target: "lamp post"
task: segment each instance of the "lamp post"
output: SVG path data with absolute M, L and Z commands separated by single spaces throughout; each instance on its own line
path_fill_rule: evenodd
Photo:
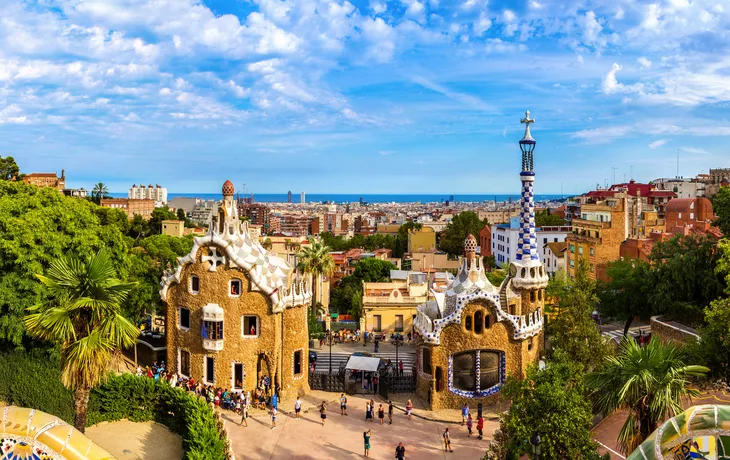
M 332 331 L 328 328 L 325 333 L 326 335 L 329 346 L 329 374 L 333 373 L 332 372 L 332 354 L 331 356 L 332 350 Z
M 396 332 L 395 335 L 392 340 L 394 346 L 396 350 L 396 368 L 399 369 L 399 356 L 398 352 L 399 348 L 403 345 L 403 336 L 398 332 Z
M 533 460 L 539 460 L 541 452 L 541 440 L 540 436 L 539 431 L 536 430 L 532 436 L 530 440 L 533 456 Z

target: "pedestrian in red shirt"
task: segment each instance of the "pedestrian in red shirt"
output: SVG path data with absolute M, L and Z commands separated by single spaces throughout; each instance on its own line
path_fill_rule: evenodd
M 480 441 L 483 437 L 484 418 L 480 415 L 478 418 L 477 423 L 477 430 L 479 434 L 478 438 Z

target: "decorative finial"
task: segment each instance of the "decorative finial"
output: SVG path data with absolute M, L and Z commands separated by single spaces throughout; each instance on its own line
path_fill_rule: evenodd
M 535 122 L 535 119 L 531 118 L 530 119 L 530 114 L 529 110 L 525 112 L 525 118 L 521 119 L 520 122 L 525 124 L 526 126 L 525 134 L 522 140 L 525 141 L 534 141 L 534 140 L 531 135 L 530 130 L 530 124 Z

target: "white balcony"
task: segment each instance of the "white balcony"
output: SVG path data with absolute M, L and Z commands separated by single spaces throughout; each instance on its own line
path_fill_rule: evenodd
M 207 339 L 203 339 L 203 348 L 209 351 L 214 352 L 218 352 L 223 350 L 224 343 L 223 339 L 217 340 Z

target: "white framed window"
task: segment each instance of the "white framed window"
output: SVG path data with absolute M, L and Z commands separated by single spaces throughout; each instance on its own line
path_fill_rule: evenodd
M 190 293 L 195 295 L 199 294 L 200 290 L 200 279 L 199 277 L 195 275 L 191 275 L 189 278 L 189 291 Z
M 211 356 L 203 356 L 204 374 L 204 378 L 206 383 L 211 384 L 215 384 L 215 358 Z
M 244 315 L 241 320 L 242 322 L 242 336 L 245 338 L 254 338 L 260 336 L 260 325 L 259 318 L 254 315 Z
M 245 368 L 243 363 L 237 362 L 232 362 L 232 372 L 231 387 L 234 391 L 243 389 L 245 380 Z
M 190 330 L 190 309 L 183 307 L 178 307 L 177 311 L 178 315 L 178 320 L 177 322 L 179 329 L 186 331 Z
M 182 349 L 178 349 L 178 373 L 182 376 L 189 379 L 191 374 L 190 369 L 190 355 L 189 351 Z
M 229 297 L 236 298 L 240 297 L 242 292 L 242 281 L 239 279 L 233 279 L 229 280 Z

